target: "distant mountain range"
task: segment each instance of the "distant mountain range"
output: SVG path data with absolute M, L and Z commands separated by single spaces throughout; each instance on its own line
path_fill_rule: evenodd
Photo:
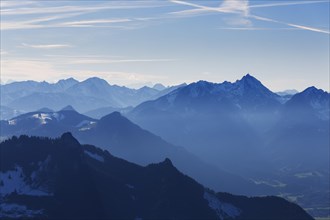
M 324 195 L 330 196 L 329 189 L 330 185 L 328 177 L 329 173 L 329 104 L 330 96 L 327 92 L 311 87 L 294 95 L 289 99 L 272 92 L 254 77 L 248 74 L 235 82 L 213 83 L 201 81 L 187 85 L 155 100 L 148 101 L 141 104 L 128 113 L 127 117 L 137 124 L 174 144 L 179 145 L 210 163 L 247 178 L 252 178 L 257 184 L 266 184 L 278 190 L 283 194 L 296 198 L 297 202 L 305 207 L 310 207 L 311 203 L 319 211 L 318 207 L 330 207 Z M 313 174 L 300 179 L 302 174 L 310 173 Z M 302 199 L 301 194 L 310 199 Z
M 96 77 L 95 77 L 79 82 L 72 78 L 61 80 L 56 83 L 39 82 L 31 81 L 15 82 L 8 84 L 0 85 L 1 95 L 1 102 L 2 108 L 8 108 L 1 111 L 1 119 L 9 119 L 17 115 L 14 111 L 21 112 L 30 112 L 45 107 L 57 110 L 62 108 L 67 105 L 71 105 L 80 112 L 85 112 L 107 107 L 119 109 L 137 105 L 145 101 L 154 99 L 170 92 L 183 85 L 181 85 L 170 87 L 165 87 L 160 84 L 157 84 L 152 88 L 146 86 L 139 89 L 131 89 L 123 86 L 111 85 L 106 81 Z
M 329 135 L 329 127 L 325 125 L 329 124 L 329 104 L 330 96 L 327 92 L 311 87 L 294 95 L 287 102 L 283 102 L 282 97 L 270 91 L 260 81 L 248 74 L 234 83 L 226 82 L 219 84 L 201 81 L 180 88 L 155 100 L 144 102 L 135 108 L 126 115 L 134 122 L 173 143 L 182 146 L 205 159 L 222 167 L 227 167 L 233 171 L 239 172 L 243 175 L 249 168 L 244 162 L 242 167 L 238 166 L 232 158 L 237 158 L 241 155 L 245 157 L 239 159 L 250 165 L 251 171 L 255 171 L 256 160 L 263 158 L 267 152 L 261 152 L 264 148 L 264 140 L 273 141 L 273 135 L 279 132 L 286 134 L 292 133 L 292 127 L 296 126 L 296 130 L 301 131 L 303 123 L 310 131 L 302 133 L 295 137 L 276 138 L 288 142 L 299 139 L 309 138 L 310 142 L 301 142 L 292 146 L 297 150 L 303 148 L 313 151 L 312 143 L 317 143 L 323 151 L 316 151 L 320 156 L 317 162 L 329 160 L 324 155 L 328 150 L 329 141 L 325 141 Z M 310 154 L 304 154 L 297 158 L 297 163 L 309 161 Z M 279 153 L 290 158 L 294 157 L 293 152 L 289 154 Z M 271 148 L 281 148 L 281 144 L 275 146 Z M 266 160 L 271 161 L 272 157 Z M 318 135 L 313 136 L 313 132 Z
M 7 121 L 1 121 L 1 134 L 2 138 L 10 137 L 14 135 L 18 136 L 22 134 L 56 138 L 65 132 L 72 132 L 79 141 L 85 144 L 92 144 L 110 151 L 114 155 L 139 164 L 144 165 L 156 162 L 160 162 L 166 158 L 170 158 L 181 171 L 195 178 L 207 186 L 218 190 L 222 189 L 228 192 L 250 195 L 265 194 L 274 194 L 275 192 L 269 187 L 260 187 L 256 185 L 251 181 L 232 174 L 220 168 L 207 164 L 194 155 L 190 153 L 183 148 L 170 144 L 159 137 L 145 130 L 134 124 L 118 112 L 112 113 L 98 120 L 90 118 L 75 111 L 71 106 L 68 106 L 57 112 L 42 111 L 27 113 Z
M 154 88 L 145 87 L 138 90 L 132 90 L 124 87 L 112 86 L 102 79 L 93 78 L 80 82 L 70 79 L 61 81 L 56 84 L 26 82 L 9 84 L 8 87 L 0 86 L 9 107 L 1 108 L 16 113 L 15 117 L 1 121 L 1 139 L 23 134 L 52 137 L 57 137 L 66 132 L 71 132 L 82 144 L 91 144 L 110 151 L 114 155 L 141 165 L 163 161 L 168 157 L 180 171 L 191 176 L 206 186 L 216 190 L 248 195 L 280 195 L 293 201 L 305 208 L 314 216 L 327 216 L 330 181 L 329 180 L 329 148 L 330 144 L 329 113 L 330 94 L 314 87 L 310 87 L 301 92 L 289 91 L 282 93 L 273 93 L 252 75 L 248 74 L 239 80 L 232 82 L 214 83 L 203 81 L 168 88 L 158 85 Z M 29 113 L 21 114 L 13 103 L 34 109 Z M 142 103 L 134 107 L 123 107 L 125 103 Z M 73 106 L 56 111 L 69 103 Z M 117 107 L 113 107 L 109 103 L 116 103 Z M 57 103 L 55 108 L 50 103 Z M 79 109 L 90 109 L 84 112 Z
M 108 151 L 104 151 L 90 145 L 81 145 L 70 133 L 66 133 L 57 139 L 53 139 L 23 136 L 13 138 L 0 143 L 0 151 L 6 155 L 2 160 L 0 169 L 1 199 L 1 206 L 0 218 L 7 219 L 28 219 L 32 218 L 37 219 L 241 219 L 298 220 L 313 219 L 300 207 L 283 199 L 276 197 L 261 197 L 251 198 L 223 193 L 215 193 L 205 188 L 194 180 L 178 171 L 168 158 L 157 164 L 151 164 L 145 167 L 139 166 L 113 156 Z

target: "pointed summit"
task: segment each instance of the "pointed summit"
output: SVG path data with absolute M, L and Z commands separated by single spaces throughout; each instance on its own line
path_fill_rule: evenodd
M 164 158 L 166 159 L 162 162 L 160 163 L 167 166 L 173 166 L 173 165 L 172 161 L 168 158 Z
M 117 118 L 121 118 L 123 117 L 120 112 L 116 111 L 113 112 L 101 118 L 101 120 L 112 120 Z
M 233 84 L 237 86 L 237 90 L 243 95 L 244 94 L 248 94 L 251 96 L 250 98 L 254 99 L 254 95 L 256 97 L 260 97 L 276 99 L 280 96 L 276 94 L 271 91 L 266 87 L 257 79 L 248 73 L 244 76 L 243 76 L 241 80 L 238 80 Z
M 99 120 L 98 125 L 100 127 L 106 128 L 106 130 L 108 130 L 114 128 L 118 129 L 121 128 L 126 128 L 126 129 L 130 128 L 135 125 L 125 117 L 121 115 L 121 113 L 117 111 L 114 112 L 109 114 L 103 117 Z
M 76 113 L 76 110 L 70 105 L 69 105 L 65 107 L 60 110 L 61 111 L 75 111 Z
M 259 80 L 248 73 L 249 74 L 247 74 L 241 78 L 242 79 L 237 81 L 237 82 L 241 82 L 245 83 L 258 85 L 262 85 L 260 81 Z
M 244 76 L 242 77 L 245 78 L 254 78 L 255 80 L 255 77 L 254 77 L 248 73 Z
M 80 144 L 76 138 L 74 137 L 73 136 L 70 132 L 67 132 L 62 134 L 60 140 L 66 145 L 73 148 L 79 148 L 80 146 Z

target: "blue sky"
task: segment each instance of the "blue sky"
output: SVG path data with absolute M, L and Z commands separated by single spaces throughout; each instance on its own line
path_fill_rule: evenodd
M 294 88 L 300 90 L 312 85 L 329 91 L 329 0 L 297 1 L 215 0 L 211 1 L 166 0 L 124 1 L 2 1 L 1 1 L 1 82 L 28 80 L 46 81 L 53 82 L 63 78 L 73 77 L 79 80 L 94 76 L 102 77 L 112 84 L 136 87 L 158 82 L 168 85 L 204 80 L 215 82 L 234 81 L 247 73 L 254 75 L 272 90 L 277 91 Z

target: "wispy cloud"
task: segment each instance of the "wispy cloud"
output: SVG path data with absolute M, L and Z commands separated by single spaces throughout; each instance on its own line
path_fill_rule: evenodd
M 300 25 L 288 23 L 282 22 L 282 23 L 287 25 L 293 27 L 300 29 L 305 30 L 316 32 L 324 33 L 326 34 L 330 34 L 330 31 L 329 30 L 325 30 L 317 28 L 311 27 Z
M 6 8 L 0 10 L 2 16 L 15 15 L 41 14 L 53 14 L 64 13 L 83 12 L 87 13 L 100 11 L 103 10 L 133 9 L 146 8 L 150 8 L 161 7 L 167 4 L 166 2 L 143 1 L 125 2 L 114 1 L 114 2 L 98 4 L 99 5 L 88 5 L 80 6 L 76 5 L 62 6 L 44 7 L 40 6 L 30 7 L 26 7 Z M 21 6 L 24 4 L 18 4 L 15 6 Z
M 42 2 L 36 3 L 30 7 L 24 7 L 26 4 L 2 4 L 10 7 L 1 8 L 0 12 L 2 17 L 1 22 L 1 31 L 9 30 L 30 29 L 53 28 L 84 27 L 107 27 L 122 28 L 118 26 L 109 26 L 109 24 L 124 23 L 130 22 L 134 25 L 133 23 L 147 21 L 142 19 L 118 18 L 103 18 L 84 20 L 78 19 L 70 19 L 68 18 L 76 17 L 87 14 L 95 14 L 102 11 L 113 10 L 127 10 L 162 7 L 170 4 L 169 2 L 163 1 L 137 1 L 131 2 L 121 1 L 123 2 L 115 1 L 110 2 L 98 2 L 92 5 L 90 4 L 84 3 L 80 5 L 69 5 L 61 6 L 57 5 L 51 6 L 44 7 Z M 73 1 L 68 4 L 75 4 Z M 65 21 L 60 21 L 64 19 L 68 19 Z
M 298 5 L 313 4 L 322 3 L 326 3 L 330 1 L 326 0 L 319 0 L 321 1 L 316 0 L 314 1 L 301 1 L 285 2 L 281 2 L 273 3 L 263 4 L 251 5 L 248 7 L 253 8 L 257 8 L 272 7 L 289 6 Z
M 33 61 L 50 62 L 63 65 L 64 64 L 100 64 L 105 63 L 103 64 L 112 63 L 135 63 L 142 62 L 140 63 L 153 62 L 170 62 L 177 61 L 177 59 L 163 58 L 149 58 L 145 59 L 135 58 L 127 58 L 120 56 L 109 56 L 87 55 L 79 56 L 71 55 L 73 56 L 67 55 L 52 55 L 48 54 L 40 58 L 30 58 L 26 57 L 16 58 L 16 62 L 25 61 Z M 22 45 L 26 45 L 27 47 L 45 49 L 61 48 L 62 47 L 71 47 L 71 45 L 61 44 L 38 45 L 32 45 L 23 43 Z
M 2 9 L 16 7 L 21 6 L 32 5 L 36 3 L 37 2 L 31 1 L 0 1 L 1 10 Z
M 329 30 L 325 30 L 318 28 L 306 26 L 302 25 L 294 24 L 277 20 L 276 20 L 269 18 L 253 15 L 248 16 L 254 19 L 269 22 L 276 23 L 284 25 L 291 27 L 293 27 L 301 30 L 305 30 L 309 31 L 322 33 L 326 34 L 330 34 L 330 32 Z
M 65 14 L 67 15 L 59 16 L 55 16 L 43 17 L 29 20 L 25 21 L 5 22 L 2 22 L 0 27 L 2 31 L 11 30 L 30 29 L 53 28 L 73 28 L 78 27 L 76 28 L 83 27 L 106 27 L 103 25 L 108 24 L 114 24 L 131 22 L 134 20 L 128 19 L 122 19 L 118 18 L 110 19 L 85 20 L 71 21 L 67 22 L 45 23 L 45 22 L 57 20 L 65 18 L 72 17 L 76 16 L 78 14 Z M 120 28 L 120 26 L 105 26 L 108 27 L 114 27 Z
M 173 59 L 97 59 L 93 58 L 95 59 L 72 59 L 67 62 L 69 64 L 104 64 L 123 63 L 135 63 L 144 62 L 142 63 L 149 62 L 167 62 L 176 61 Z
M 248 19 L 253 19 L 268 22 L 276 23 L 299 29 L 304 30 L 322 33 L 330 34 L 329 30 L 324 30 L 319 28 L 306 26 L 305 25 L 295 24 L 289 22 L 285 22 L 269 18 L 258 16 L 251 14 L 250 9 L 253 8 L 273 7 L 282 6 L 296 5 L 303 4 L 311 4 L 329 2 L 327 1 L 309 1 L 289 2 L 275 3 L 254 5 L 250 6 L 248 0 L 224 0 L 220 7 L 211 7 L 183 1 L 177 0 L 169 0 L 170 2 L 182 5 L 190 6 L 196 8 L 194 9 L 185 10 L 181 11 L 173 12 L 170 14 L 183 15 L 191 15 L 197 13 L 197 14 L 201 13 L 214 12 L 232 14 L 238 14 L 242 16 L 238 20 L 229 22 L 230 24 L 239 25 L 244 24 L 248 26 L 251 24 Z M 254 30 L 250 28 L 245 30 Z
M 248 19 L 249 12 L 250 10 L 249 5 L 249 1 L 247 0 L 225 0 L 221 3 L 219 7 L 210 7 L 184 1 L 178 0 L 170 0 L 170 2 L 182 5 L 185 5 L 190 6 L 195 8 L 196 9 L 191 9 L 173 12 L 168 13 L 170 14 L 180 16 L 190 16 L 208 13 L 212 13 L 211 12 L 215 13 L 234 14 L 238 16 L 228 19 L 227 18 L 227 22 L 233 25 L 243 25 L 247 26 L 251 25 L 251 23 Z
M 64 44 L 37 44 L 39 45 L 34 44 L 30 44 L 22 43 L 22 47 L 38 49 L 54 49 L 65 48 L 72 47 L 72 45 Z
M 2 31 L 9 30 L 29 29 L 36 29 L 49 27 L 55 27 L 54 24 L 44 23 L 47 22 L 53 21 L 74 17 L 82 14 L 80 13 L 73 13 L 69 14 L 65 14 L 49 16 L 40 17 L 27 19 L 23 20 L 11 21 L 1 20 L 1 24 L 0 28 Z
M 121 19 L 107 19 L 89 20 L 73 21 L 61 23 L 56 26 L 63 27 L 80 27 L 78 26 L 85 27 L 90 27 L 94 25 L 102 24 L 106 24 L 121 23 L 133 21 L 130 19 L 125 18 Z
M 190 9 L 172 12 L 168 13 L 170 14 L 181 15 L 196 15 L 206 13 L 214 12 L 233 13 L 242 13 L 243 11 L 243 14 L 248 15 L 251 9 L 256 8 L 278 7 L 283 6 L 299 5 L 310 4 L 326 3 L 330 1 L 326 0 L 314 1 L 301 1 L 273 3 L 264 4 L 250 5 L 248 0 L 224 0 L 222 4 L 218 7 L 209 7 L 178 0 L 169 0 L 170 2 L 188 6 L 197 7 L 194 9 Z
M 289 30 L 301 30 L 297 28 L 274 28 L 258 27 L 219 27 L 216 29 L 225 30 L 229 30 L 246 31 L 273 31 L 280 30 L 278 31 Z
M 249 1 L 247 0 L 224 0 L 220 7 L 221 8 L 228 13 L 236 13 L 241 14 L 248 17 L 250 9 L 249 6 Z

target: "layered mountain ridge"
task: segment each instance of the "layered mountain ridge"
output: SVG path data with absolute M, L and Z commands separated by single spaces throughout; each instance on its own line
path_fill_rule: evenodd
M 53 219 L 189 219 L 295 219 L 303 220 L 314 219 L 298 206 L 277 197 L 249 198 L 220 193 L 216 194 L 201 185 L 189 177 L 179 172 L 173 165 L 169 159 L 165 159 L 163 162 L 142 167 L 112 156 L 109 152 L 101 150 L 91 145 L 81 145 L 70 133 L 66 133 L 57 139 L 53 139 L 23 136 L 15 137 L 0 143 L 0 151 L 6 153 L 0 170 L 1 174 L 1 218 L 12 219 L 21 218 L 28 219 L 32 218 Z M 256 211 L 262 209 L 262 212 Z
M 124 86 L 111 85 L 103 79 L 95 77 L 92 77 L 80 82 L 72 78 L 60 80 L 56 83 L 40 82 L 31 81 L 16 82 L 0 86 L 1 92 L 1 104 L 9 109 L 1 114 L 1 119 L 9 119 L 15 116 L 15 113 L 10 110 L 11 109 L 22 112 L 28 112 L 45 107 L 57 110 L 62 108 L 67 105 L 71 105 L 80 112 L 85 112 L 106 107 L 110 107 L 119 109 L 137 105 L 145 101 L 157 98 L 175 89 L 181 85 L 164 88 L 159 85 L 155 88 L 145 87 L 138 89 L 131 89 Z
M 76 105 L 66 111 L 62 107 L 71 103 L 58 94 L 56 99 L 47 96 L 54 93 L 42 94 L 44 99 L 53 101 L 60 100 L 62 111 L 52 111 L 49 107 L 21 115 L 1 122 L 1 139 L 22 134 L 56 137 L 65 132 L 72 132 L 81 143 L 94 145 L 110 151 L 114 155 L 141 165 L 160 162 L 169 157 L 177 168 L 212 189 L 247 195 L 279 195 L 298 203 L 315 217 L 327 217 L 329 190 L 329 135 L 329 93 L 311 86 L 302 92 L 291 94 L 275 94 L 252 76 L 248 74 L 235 82 L 212 83 L 205 81 L 200 81 L 186 85 L 180 85 L 175 88 L 164 88 L 157 94 L 161 97 L 146 101 L 136 107 L 120 108 L 91 106 L 96 109 L 88 112 L 89 117 L 75 111 Z M 78 86 L 70 92 L 79 91 L 85 97 L 88 93 L 91 104 L 103 94 L 114 100 L 120 97 L 114 92 L 103 88 L 109 88 L 108 83 L 101 80 L 93 78 Z M 144 87 L 140 91 L 147 94 L 150 88 Z M 90 105 L 85 99 L 80 99 L 82 105 Z M 103 86 L 97 87 L 100 82 Z M 75 81 L 69 80 L 69 84 Z

